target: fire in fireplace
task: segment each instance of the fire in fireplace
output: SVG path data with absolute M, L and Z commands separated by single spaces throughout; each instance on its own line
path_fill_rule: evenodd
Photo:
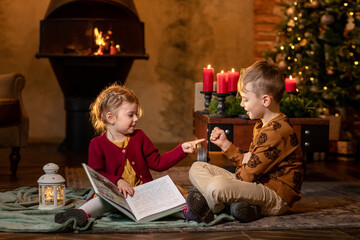
M 94 135 L 89 118 L 89 105 L 100 91 L 106 86 L 114 82 L 125 83 L 127 76 L 135 59 L 148 59 L 144 46 L 144 24 L 139 19 L 133 0 L 51 0 L 44 19 L 40 23 L 40 42 L 39 51 L 36 55 L 37 58 L 48 58 L 64 95 L 66 116 L 66 137 L 59 149 L 63 151 L 76 152 L 87 152 L 89 142 Z

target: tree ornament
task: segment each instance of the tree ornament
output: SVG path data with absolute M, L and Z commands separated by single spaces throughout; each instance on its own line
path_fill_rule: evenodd
M 286 62 L 283 60 L 281 60 L 278 65 L 278 66 L 281 70 L 285 70 L 287 66 Z
M 291 27 L 295 27 L 295 21 L 292 19 L 290 19 L 287 24 L 287 26 Z
M 314 8 L 318 8 L 320 4 L 319 5 L 319 1 L 311 1 L 311 7 Z
M 347 24 L 345 26 L 343 35 L 345 36 L 343 37 L 349 37 L 349 33 L 355 28 L 354 20 L 353 16 L 349 16 L 347 20 Z
M 290 17 L 294 15 L 295 11 L 295 9 L 293 6 L 289 8 L 286 10 L 286 15 Z
M 330 15 L 332 14 L 325 13 L 321 18 L 320 20 L 322 24 L 327 25 L 332 25 L 330 24 L 334 23 L 335 19 L 334 16 Z
M 327 75 L 333 75 L 335 73 L 333 68 L 332 67 L 328 67 L 326 70 Z
M 347 20 L 347 25 L 346 23 L 345 29 L 348 31 L 352 31 L 355 27 L 354 21 L 354 17 L 353 16 L 349 16 Z
M 299 45 L 303 47 L 304 46 L 307 44 L 307 40 L 306 39 L 302 39 L 299 44 Z

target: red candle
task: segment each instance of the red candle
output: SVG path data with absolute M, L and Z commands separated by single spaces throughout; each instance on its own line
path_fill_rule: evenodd
M 285 91 L 288 92 L 296 92 L 296 79 L 294 78 L 292 78 L 291 74 L 290 77 L 285 79 Z
M 224 71 L 221 71 L 221 73 L 217 73 L 217 93 L 228 93 L 228 84 L 227 80 L 228 76 L 228 73 L 224 73 Z
M 203 91 L 206 92 L 212 92 L 213 90 L 214 71 L 214 69 L 212 68 L 211 67 L 210 63 L 207 67 L 208 68 L 203 68 Z
M 236 92 L 237 90 L 237 85 L 239 77 L 239 72 L 235 72 L 234 68 L 232 68 L 232 71 L 228 71 L 228 91 L 231 92 Z

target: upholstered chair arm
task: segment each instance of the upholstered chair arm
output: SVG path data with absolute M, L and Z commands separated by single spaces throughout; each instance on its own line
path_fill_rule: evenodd
M 18 73 L 10 73 L 8 74 L 0 74 L 0 98 L 10 98 L 21 99 L 21 92 L 23 89 L 25 85 L 25 80 L 24 76 Z
M 8 74 L 0 74 L 0 99 L 17 99 L 20 104 L 21 118 L 21 122 L 19 126 L 10 128 L 11 129 L 15 129 L 8 132 L 7 134 L 5 129 L 1 129 L 1 134 L 6 141 L 8 145 L 17 146 L 26 146 L 28 140 L 29 122 L 29 118 L 25 109 L 23 102 L 22 95 L 22 91 L 25 86 L 25 78 L 22 74 L 16 73 L 10 73 Z M 0 140 L 0 145 L 5 145 L 1 143 L 1 138 Z

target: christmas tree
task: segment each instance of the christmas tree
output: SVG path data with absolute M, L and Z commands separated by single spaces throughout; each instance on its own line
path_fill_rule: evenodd
M 360 112 L 360 41 L 360 0 L 296 0 L 283 3 L 285 20 L 281 22 L 278 34 L 277 45 L 274 51 L 265 54 L 265 58 L 270 58 L 284 71 L 286 75 L 298 79 L 297 86 L 299 95 L 310 99 L 315 103 L 319 109 L 327 108 L 331 111 L 350 106 L 356 109 Z

